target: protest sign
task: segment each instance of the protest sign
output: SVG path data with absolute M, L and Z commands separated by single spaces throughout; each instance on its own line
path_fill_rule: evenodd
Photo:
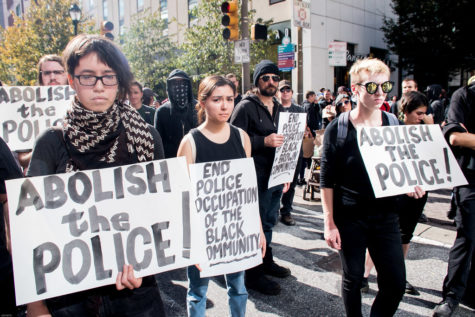
M 190 193 L 191 189 L 185 159 L 181 157 L 166 160 L 141 163 L 111 168 L 37 177 L 7 181 L 15 284 L 17 305 L 115 283 L 117 275 L 125 263 L 133 265 L 136 276 L 140 277 L 199 263 L 205 255 L 204 250 L 199 244 L 201 234 L 198 217 L 194 211 Z
M 375 127 L 357 127 L 357 133 L 358 145 L 376 197 L 384 197 L 413 192 L 415 186 L 419 186 L 426 191 L 463 185 L 468 183 L 465 178 L 442 134 L 439 125 L 410 125 Z
M 8 86 L 0 86 L 0 112 L 1 136 L 8 145 L 11 150 L 27 150 L 32 149 L 36 138 L 40 133 L 50 127 L 59 124 L 66 113 L 66 109 L 76 92 L 69 86 Z
M 200 225 L 205 231 L 204 241 L 207 257 L 205 261 L 200 263 L 202 271 L 200 277 L 206 277 L 232 273 L 250 268 L 262 263 L 261 249 L 259 248 L 260 230 L 260 224 L 257 182 L 254 164 L 251 158 L 241 159 L 193 164 L 189 166 L 194 200 L 197 214 L 200 218 Z
M 298 162 L 301 146 L 305 130 L 306 120 L 306 114 L 304 113 L 281 112 L 279 119 L 278 134 L 284 135 L 284 142 L 282 146 L 276 148 L 274 160 L 268 184 L 269 188 L 288 182 L 292 182 L 296 166 Z

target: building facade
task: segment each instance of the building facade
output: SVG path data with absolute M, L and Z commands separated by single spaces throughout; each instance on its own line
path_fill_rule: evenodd
M 358 58 L 369 56 L 377 57 L 386 61 L 393 71 L 391 78 L 394 82 L 398 82 L 395 64 L 396 57 L 389 54 L 381 28 L 384 17 L 394 17 L 390 7 L 391 0 L 311 0 L 310 13 L 310 29 L 302 29 L 302 46 L 303 94 L 308 90 L 318 90 L 322 88 L 328 88 L 333 91 L 340 85 L 349 86 L 348 71 L 354 61 Z M 82 9 L 85 16 L 95 19 L 98 29 L 102 21 L 108 20 L 114 23 L 114 33 L 116 37 L 124 33 L 134 20 L 145 14 L 159 10 L 161 18 L 169 21 L 167 34 L 180 43 L 183 42 L 185 30 L 194 22 L 190 12 L 201 0 L 82 0 Z M 297 29 L 294 25 L 293 6 L 294 0 L 249 0 L 249 10 L 255 10 L 254 19 L 273 20 L 269 32 L 275 32 L 280 38 L 287 33 L 290 37 L 292 43 L 297 45 Z M 347 42 L 347 66 L 329 66 L 328 50 L 329 44 L 334 41 Z M 294 91 L 297 92 L 297 68 L 288 73 L 283 73 L 282 77 L 292 79 Z M 392 94 L 396 94 L 399 90 L 397 84 Z M 271 59 L 275 59 L 277 54 L 271 54 Z
M 28 6 L 29 6 L 30 0 L 0 0 L 0 25 L 3 29 L 13 25 L 13 16 L 12 12 L 18 16 L 22 16 Z

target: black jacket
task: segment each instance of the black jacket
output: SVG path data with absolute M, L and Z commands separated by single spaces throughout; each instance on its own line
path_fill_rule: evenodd
M 467 132 L 475 134 L 475 83 L 468 86 L 460 88 L 453 93 L 447 117 L 447 123 L 443 128 L 444 135 L 448 143 L 449 142 L 450 134 L 454 132 Z M 469 183 L 471 184 L 475 184 L 475 151 L 468 148 L 458 147 L 452 147 L 453 152 Z M 467 130 L 466 130 L 459 124 L 463 124 Z
M 252 156 L 254 160 L 257 175 L 258 187 L 262 190 L 267 189 L 269 178 L 273 163 L 276 148 L 264 146 L 264 138 L 273 133 L 277 133 L 279 115 L 281 104 L 274 98 L 273 114 L 272 118 L 270 113 L 265 106 L 255 94 L 251 94 L 244 97 L 242 101 L 237 105 L 231 117 L 230 123 L 245 130 L 250 138 L 252 149 Z
M 188 133 L 190 129 L 194 128 L 198 125 L 197 114 L 195 107 L 197 101 L 193 98 L 190 79 L 186 73 L 180 70 L 173 70 L 167 79 L 167 92 L 170 100 L 156 110 L 154 121 L 154 127 L 158 130 L 160 135 L 162 138 L 165 155 L 166 158 L 176 157 L 179 145 L 183 137 Z M 180 77 L 189 81 L 189 100 L 191 101 L 187 107 L 183 109 L 179 107 L 174 103 L 174 99 L 169 89 L 169 82 L 175 77 Z
M 310 103 L 306 100 L 303 104 L 307 113 L 307 125 L 311 131 L 311 132 L 314 138 L 316 136 L 315 131 L 321 129 L 322 123 L 322 118 L 321 114 L 320 107 L 318 104 L 314 103 Z

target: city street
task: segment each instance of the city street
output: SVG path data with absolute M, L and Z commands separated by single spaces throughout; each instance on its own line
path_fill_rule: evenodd
M 284 316 L 288 317 L 325 316 L 344 316 L 344 310 L 340 295 L 341 271 L 338 253 L 327 247 L 323 237 L 323 223 L 321 202 L 311 202 L 301 199 L 303 187 L 297 187 L 293 216 L 297 223 L 296 227 L 288 227 L 279 222 L 275 227 L 273 242 L 273 251 L 275 259 L 279 264 L 289 267 L 293 273 L 291 277 L 281 280 L 282 292 L 277 296 L 265 296 L 250 290 L 247 306 L 247 316 Z M 408 281 L 415 286 L 421 294 L 417 296 L 405 295 L 396 316 L 431 316 L 433 307 L 440 301 L 442 282 L 447 270 L 448 251 L 455 237 L 455 229 L 446 217 L 450 201 L 450 190 L 442 190 L 429 193 L 429 199 L 424 211 L 430 221 L 425 224 L 418 224 L 406 263 Z M 186 316 L 186 289 L 187 285 L 185 269 L 159 274 L 159 286 L 168 316 Z M 227 295 L 223 278 L 214 278 L 210 283 L 208 293 L 207 316 L 228 316 Z M 370 307 L 376 293 L 376 276 L 374 272 L 370 277 L 370 292 L 363 295 L 363 316 L 369 316 Z M 475 316 L 475 311 L 461 304 L 453 316 Z

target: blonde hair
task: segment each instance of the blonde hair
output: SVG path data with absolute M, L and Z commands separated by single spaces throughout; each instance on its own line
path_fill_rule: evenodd
M 385 63 L 380 60 L 376 58 L 363 58 L 365 59 L 360 59 L 355 62 L 352 66 L 349 73 L 351 77 L 351 83 L 354 84 L 360 82 L 360 75 L 362 72 L 366 72 L 370 74 L 370 75 L 383 73 L 389 76 L 390 74 L 390 69 Z

